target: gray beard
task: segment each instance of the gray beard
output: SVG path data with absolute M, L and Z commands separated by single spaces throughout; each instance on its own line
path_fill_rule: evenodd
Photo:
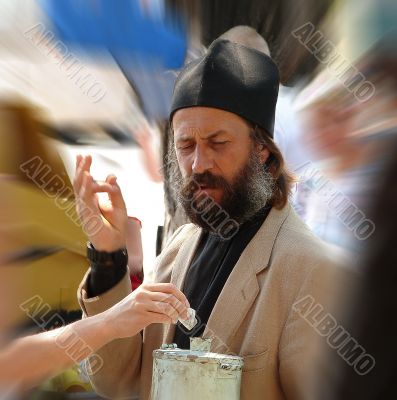
M 250 219 L 269 202 L 273 195 L 275 183 L 273 176 L 261 162 L 256 154 L 252 152 L 248 161 L 235 178 L 232 184 L 227 183 L 222 177 L 215 177 L 213 181 L 210 176 L 206 176 L 208 173 L 192 176 L 184 179 L 181 174 L 177 163 L 173 164 L 178 168 L 170 174 L 170 183 L 179 204 L 184 210 L 191 222 L 208 231 L 216 233 L 219 229 L 220 224 L 227 220 L 234 221 L 234 226 L 239 226 Z M 191 191 L 198 186 L 196 182 L 200 183 L 209 184 L 213 183 L 215 187 L 222 187 L 223 193 L 221 201 L 217 204 L 210 196 L 204 195 L 196 195 Z

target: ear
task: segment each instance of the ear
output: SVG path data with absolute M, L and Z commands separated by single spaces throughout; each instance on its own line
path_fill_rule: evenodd
M 264 144 L 258 144 L 257 147 L 259 158 L 262 164 L 266 164 L 265 163 L 269 157 L 270 153 L 266 145 Z

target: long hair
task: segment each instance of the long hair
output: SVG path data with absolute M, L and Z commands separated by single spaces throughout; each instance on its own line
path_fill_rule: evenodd
M 273 177 L 275 182 L 273 195 L 270 201 L 271 205 L 277 209 L 282 209 L 287 204 L 291 191 L 293 185 L 296 181 L 296 179 L 292 173 L 288 169 L 285 164 L 285 162 L 280 150 L 276 144 L 269 135 L 266 130 L 256 125 L 249 124 L 252 126 L 251 137 L 254 142 L 266 146 L 270 153 L 268 159 L 265 164 L 266 167 Z

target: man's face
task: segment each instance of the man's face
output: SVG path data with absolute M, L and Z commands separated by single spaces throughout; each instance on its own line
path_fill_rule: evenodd
M 237 175 L 246 164 L 252 151 L 253 144 L 250 135 L 251 128 L 243 119 L 232 113 L 214 108 L 200 107 L 193 107 L 176 111 L 173 122 L 175 148 L 178 162 L 183 178 L 189 177 L 193 174 L 202 174 L 207 172 L 215 176 L 223 178 L 228 184 L 232 185 Z M 202 184 L 199 191 L 205 192 L 217 202 L 221 202 L 224 189 L 220 187 L 209 187 Z
M 175 151 L 182 178 L 179 191 L 183 198 L 182 205 L 192 221 L 204 227 L 206 223 L 201 221 L 189 200 L 193 195 L 195 199 L 209 197 L 240 223 L 264 205 L 267 200 L 270 189 L 269 174 L 264 171 L 263 165 L 269 154 L 267 147 L 254 144 L 250 134 L 252 129 L 245 120 L 232 113 L 218 109 L 203 107 L 192 107 L 177 111 L 172 121 L 174 134 Z

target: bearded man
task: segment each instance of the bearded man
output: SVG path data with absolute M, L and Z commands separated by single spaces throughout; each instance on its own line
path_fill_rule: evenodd
M 187 65 L 180 74 L 175 85 L 170 120 L 173 136 L 169 157 L 172 183 L 176 195 L 192 223 L 179 227 L 157 260 L 152 278 L 145 277 L 143 285 L 131 293 L 125 250 L 126 212 L 121 193 L 114 176 L 109 176 L 104 183 L 95 182 L 89 173 L 91 157 L 78 157 L 74 184 L 80 216 L 84 222 L 93 213 L 103 219 L 103 228 L 89 235 L 88 257 L 92 265 L 79 289 L 79 301 L 85 317 L 105 313 L 98 334 L 117 339 L 106 345 L 97 353 L 103 361 L 103 367 L 91 377 L 94 388 L 104 397 L 123 398 L 139 394 L 140 399 L 149 399 L 152 374 L 152 352 L 164 343 L 175 343 L 181 348 L 188 348 L 191 335 L 212 338 L 211 351 L 241 355 L 244 359 L 241 387 L 241 399 L 306 399 L 310 373 L 311 345 L 315 331 L 295 310 L 301 299 L 318 299 L 324 288 L 325 272 L 333 268 L 326 254 L 324 246 L 308 229 L 291 208 L 288 199 L 292 179 L 284 167 L 283 157 L 272 139 L 279 80 L 278 70 L 271 58 L 259 51 L 219 38 L 210 47 L 205 55 Z M 186 318 L 189 305 L 196 310 L 198 323 L 192 331 L 188 331 L 176 320 Z M 95 196 L 102 191 L 109 193 L 110 205 L 101 205 Z

